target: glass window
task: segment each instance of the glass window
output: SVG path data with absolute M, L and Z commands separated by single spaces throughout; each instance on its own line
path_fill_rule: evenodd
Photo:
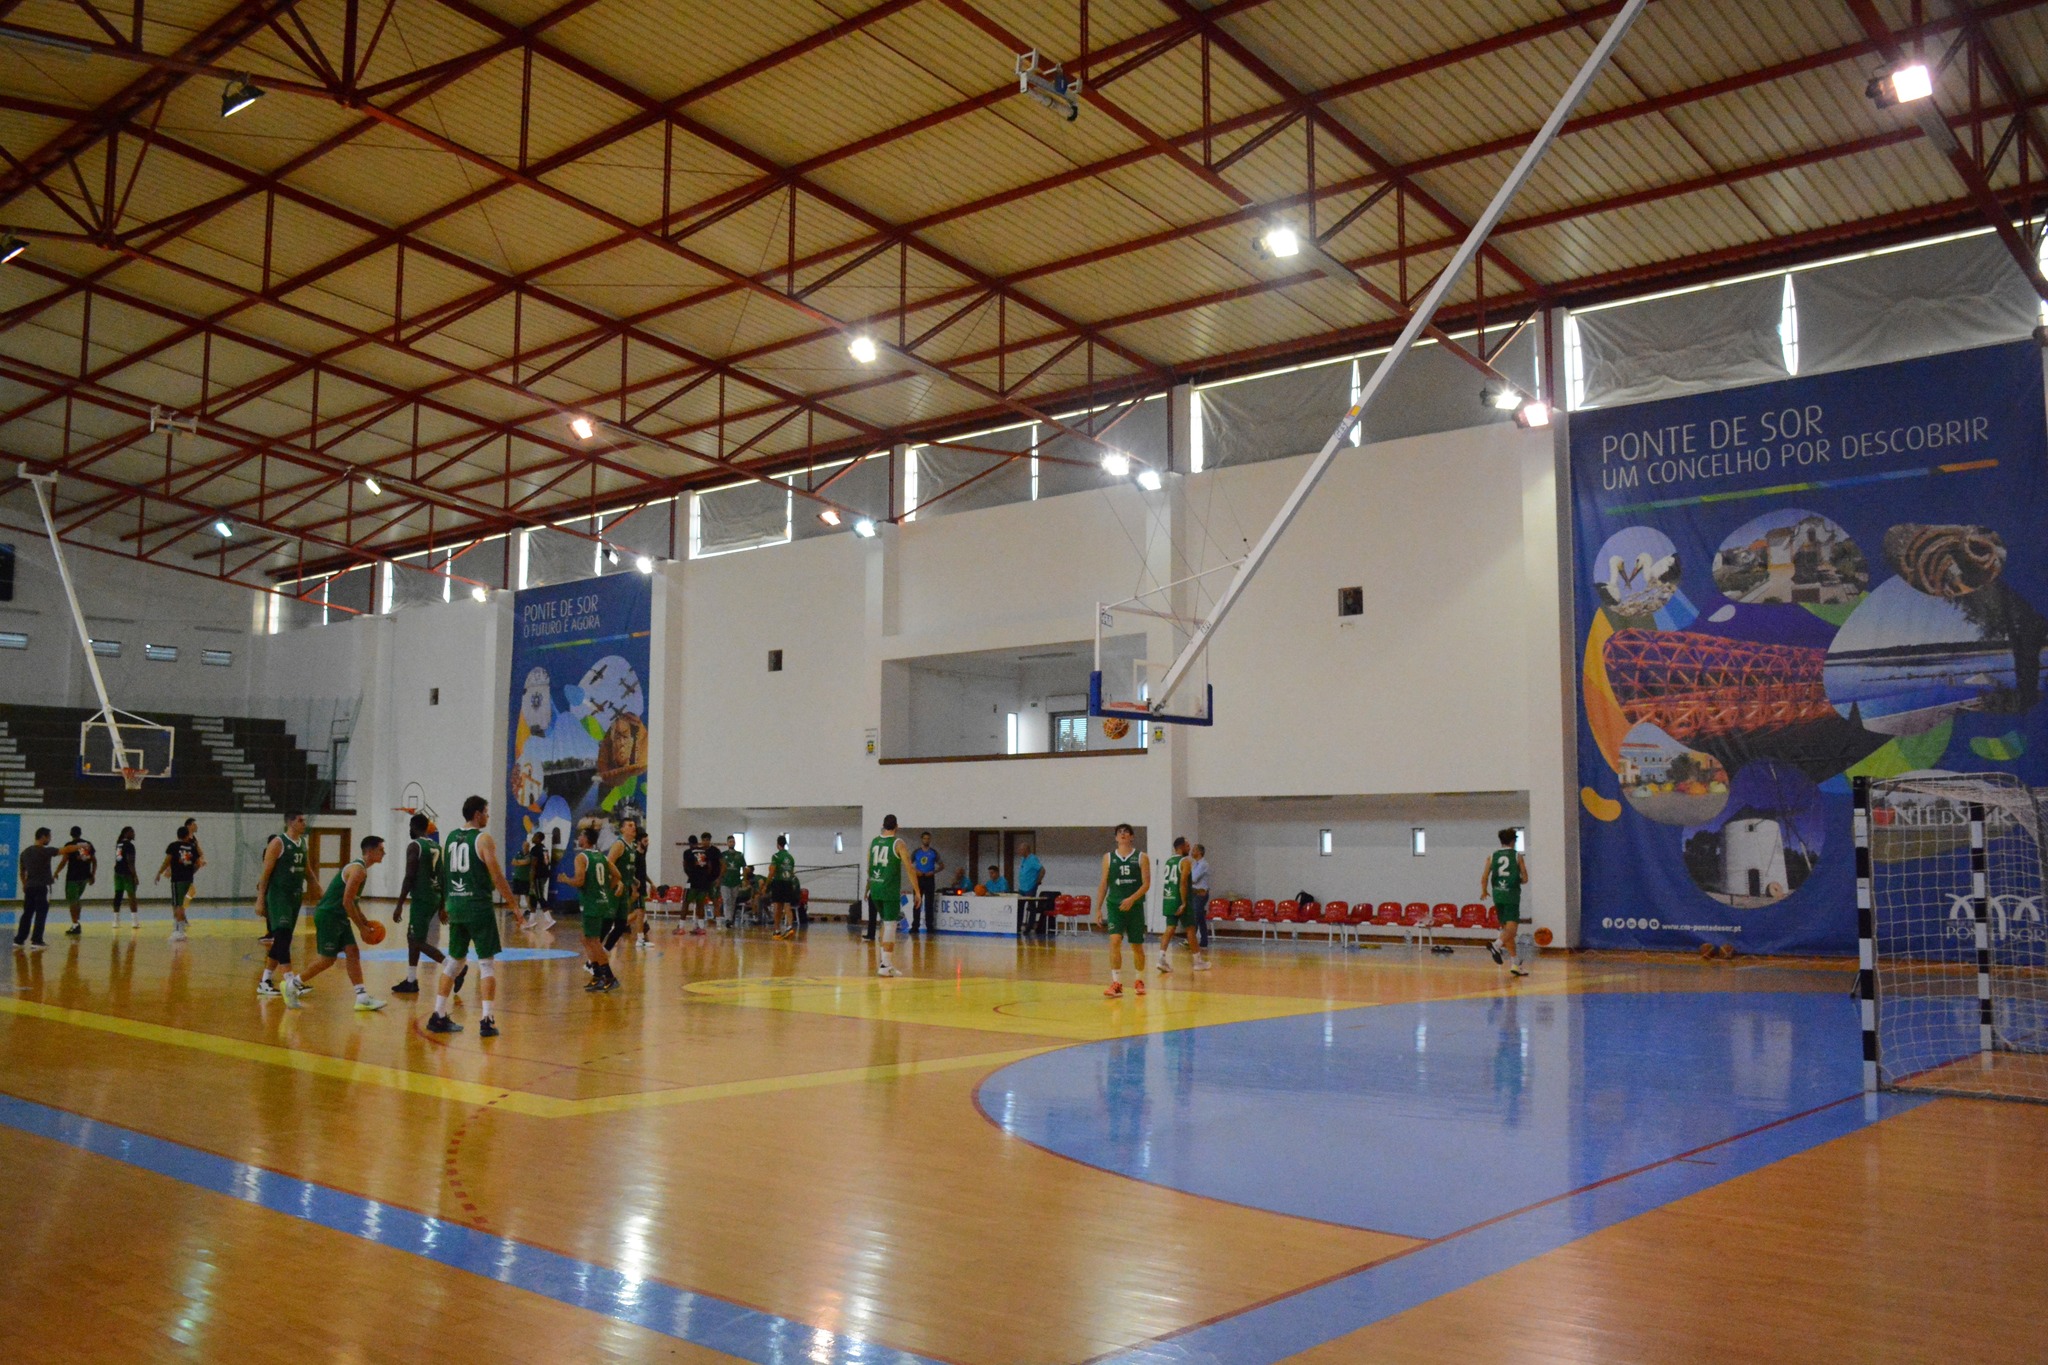
M 1053 715 L 1053 753 L 1084 752 L 1088 747 L 1088 717 L 1086 713 L 1069 713 Z

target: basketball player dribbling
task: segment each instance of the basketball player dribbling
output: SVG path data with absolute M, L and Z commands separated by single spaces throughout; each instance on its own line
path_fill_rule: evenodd
M 1136 848 L 1134 828 L 1126 822 L 1115 827 L 1115 849 L 1105 854 L 1096 896 L 1100 919 L 1106 924 L 1110 938 L 1111 983 L 1103 995 L 1119 999 L 1124 993 L 1120 978 L 1124 941 L 1130 944 L 1134 968 L 1134 994 L 1144 995 L 1145 898 L 1150 885 L 1150 859 Z
M 1529 880 L 1526 860 L 1513 848 L 1515 832 L 1511 827 L 1497 831 L 1501 846 L 1490 853 L 1482 877 L 1482 895 L 1491 897 L 1501 925 L 1498 941 L 1487 942 L 1488 952 L 1497 964 L 1507 962 L 1512 976 L 1529 975 L 1523 956 L 1523 944 L 1518 938 L 1521 888 Z

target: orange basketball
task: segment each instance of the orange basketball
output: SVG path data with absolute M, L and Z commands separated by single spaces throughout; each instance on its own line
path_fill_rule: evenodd
M 1535 930 L 1533 937 L 1538 947 L 1549 947 L 1553 941 L 1554 936 L 1551 930 L 1546 927 L 1541 927 Z
M 973 894 L 977 896 L 985 896 L 989 894 L 984 884 L 977 884 L 973 889 Z
M 373 946 L 382 942 L 386 935 L 385 927 L 381 922 L 374 920 L 368 920 L 362 928 L 361 937 L 368 944 Z
M 1130 722 L 1123 718 L 1113 716 L 1104 719 L 1102 728 L 1106 738 L 1113 740 L 1119 740 L 1127 736 L 1130 730 Z

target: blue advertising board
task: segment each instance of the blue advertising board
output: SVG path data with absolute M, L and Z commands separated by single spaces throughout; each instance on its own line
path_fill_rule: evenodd
M 1573 415 L 1570 430 L 1580 689 L 1582 940 L 1590 947 L 1676 949 L 1723 942 L 1746 952 L 1845 953 L 1856 947 L 1849 779 L 1926 771 L 2011 773 L 2031 786 L 2048 781 L 2048 709 L 2041 706 L 2042 660 L 2048 641 L 2048 444 L 2041 346 L 2027 342 Z
M 573 845 L 575 829 L 594 820 L 615 829 L 624 818 L 645 819 L 650 742 L 646 685 L 650 664 L 652 578 L 634 572 L 521 591 L 515 595 L 508 740 L 506 861 L 538 830 L 546 837 L 560 873 L 568 870 L 559 854 Z M 556 897 L 567 898 L 572 892 L 557 879 Z

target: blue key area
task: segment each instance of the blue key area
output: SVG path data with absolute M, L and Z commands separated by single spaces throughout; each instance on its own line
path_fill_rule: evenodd
M 1016 1137 L 1085 1163 L 1185 1192 L 1282 1213 L 1429 1240 L 1661 1163 L 1859 1094 L 1860 1036 L 1854 1002 L 1834 993 L 1595 994 L 1400 1004 L 1139 1036 L 1062 1049 L 1004 1067 L 982 1084 L 978 1099 L 985 1114 Z

